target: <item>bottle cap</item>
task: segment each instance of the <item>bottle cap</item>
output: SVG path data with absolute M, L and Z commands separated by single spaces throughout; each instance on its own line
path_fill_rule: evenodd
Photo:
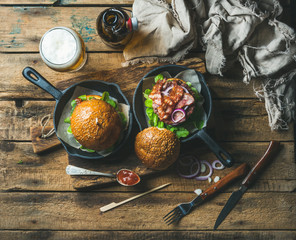
M 136 18 L 134 17 L 130 18 L 129 18 L 127 22 L 127 25 L 128 29 L 130 32 L 138 30 L 138 22 Z
M 132 17 L 131 20 L 132 25 L 132 29 L 136 31 L 138 30 L 138 22 L 136 17 Z

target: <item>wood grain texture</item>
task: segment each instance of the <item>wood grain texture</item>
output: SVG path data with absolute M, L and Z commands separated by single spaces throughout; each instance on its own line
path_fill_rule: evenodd
M 117 4 L 130 7 L 133 1 L 127 0 L 45 0 L 0 0 L 0 18 L 2 23 L 0 30 L 0 88 L 0 240 L 18 239 L 22 240 L 57 239 L 138 239 L 157 239 L 161 240 L 174 239 L 219 239 L 223 240 L 234 239 L 281 239 L 296 240 L 296 206 L 296 166 L 294 156 L 294 146 L 293 127 L 287 132 L 270 132 L 264 105 L 254 96 L 253 83 L 247 85 L 243 84 L 239 67 L 235 67 L 238 71 L 225 74 L 224 78 L 204 74 L 213 96 L 213 109 L 208 128 L 210 135 L 232 154 L 235 161 L 235 166 L 219 171 L 215 169 L 213 176 L 223 177 L 243 162 L 254 166 L 266 149 L 270 140 L 281 140 L 280 152 L 243 197 L 217 231 L 212 231 L 215 220 L 232 192 L 238 188 L 242 180 L 237 180 L 208 202 L 196 209 L 176 226 L 166 226 L 161 218 L 179 203 L 191 200 L 196 196 L 192 191 L 198 188 L 205 190 L 213 184 L 179 177 L 174 166 L 166 171 L 144 178 L 140 185 L 128 188 L 115 184 L 93 191 L 76 191 L 73 187 L 73 179 L 64 172 L 69 159 L 64 149 L 60 147 L 39 155 L 33 152 L 29 129 L 33 126 L 40 126 L 40 121 L 43 116 L 53 112 L 55 102 L 51 96 L 25 80 L 21 74 L 24 67 L 32 66 L 57 87 L 63 89 L 73 82 L 93 77 L 112 82 L 117 82 L 131 101 L 134 88 L 144 73 L 158 64 L 146 65 L 139 65 L 135 68 L 121 68 L 121 64 L 124 60 L 121 52 L 109 48 L 102 43 L 95 30 L 95 19 L 102 10 L 109 6 Z M 81 71 L 74 73 L 58 73 L 45 66 L 38 52 L 39 39 L 48 29 L 58 25 L 64 25 L 80 31 L 87 45 L 88 62 Z M 104 214 L 100 214 L 99 208 L 113 201 L 117 202 L 167 182 L 173 182 L 170 187 L 136 200 Z M 217 158 L 201 141 L 195 140 L 181 147 L 183 152 L 196 154 L 197 158 L 212 161 Z M 284 11 L 280 19 L 289 24 L 294 20 L 291 16 L 290 0 L 282 0 Z M 205 58 L 203 53 L 192 52 L 182 64 L 200 66 L 200 63 L 189 58 Z M 102 163 L 91 163 L 88 165 L 99 170 Z M 137 160 L 131 151 L 127 158 Z M 255 88 L 260 86 L 260 82 L 254 81 Z M 107 70 L 112 70 L 112 74 L 106 76 Z
M 32 144 L 33 149 L 34 153 L 39 154 L 43 152 L 45 152 L 55 148 L 61 145 L 61 143 L 58 139 L 54 133 L 52 136 L 45 138 L 41 138 L 42 134 L 42 129 L 43 127 L 39 126 L 41 127 L 30 127 L 30 133 Z M 53 126 L 46 126 L 44 129 L 44 134 L 46 134 L 53 129 Z
M 247 240 L 251 239 L 270 240 L 294 240 L 296 235 L 295 231 L 276 230 L 258 231 L 251 231 L 247 230 L 243 231 L 201 231 L 197 230 L 185 231 L 163 231 L 159 230 L 153 231 L 112 231 L 74 231 L 58 231 L 44 230 L 40 231 L 36 230 L 32 231 L 24 230 L 26 231 L 13 231 L 5 230 L 0 232 L 1 240 L 8 240 L 14 239 L 23 240 L 38 240 L 42 239 L 51 240 L 57 239 L 62 240 L 86 240 L 84 239 L 93 240 L 112 240 L 117 239 L 126 240 L 124 239 L 133 240 L 131 239 L 140 240 L 154 239 L 161 240 L 175 239 L 192 240 L 200 239 L 213 240 L 227 240 L 232 239 Z
M 101 40 L 96 31 L 96 19 L 100 13 L 106 8 L 102 7 L 85 7 L 81 8 L 73 7 L 64 7 L 30 6 L 19 6 L 15 7 L 0 7 L 0 22 L 4 22 L 8 23 L 0 25 L 0 52 L 22 52 L 26 51 L 33 52 L 31 51 L 39 52 L 39 42 L 44 33 L 51 28 L 61 25 L 72 28 L 78 32 L 82 37 L 86 45 L 88 51 L 112 51 L 113 49 L 105 45 Z M 7 20 L 9 16 L 10 21 Z
M 44 4 L 48 3 L 48 4 L 52 3 L 57 2 L 57 5 L 90 5 L 109 4 L 115 4 L 113 5 L 120 4 L 125 4 L 123 5 L 129 4 L 133 4 L 134 0 L 62 0 L 58 1 L 54 0 L 47 0 L 43 1 L 37 0 L 0 0 L 0 4 L 9 4 L 13 5 L 22 4 Z M 290 0 L 279 0 L 279 2 L 285 7 L 287 8 L 291 5 Z M 170 0 L 166 1 L 170 2 Z
M 138 174 L 143 182 L 145 177 L 147 177 L 151 175 L 155 175 L 156 172 L 152 170 L 145 167 L 134 154 L 126 154 L 133 150 L 127 145 L 119 154 L 119 159 L 117 159 L 117 162 L 111 161 L 113 162 L 103 161 L 91 161 L 69 157 L 69 164 L 72 165 L 90 170 L 116 174 L 120 169 L 128 169 L 133 171 Z M 71 176 L 73 187 L 78 190 L 86 190 L 102 188 L 112 184 L 118 184 L 116 178 L 112 178 L 99 176 Z M 127 144 L 132 146 L 132 142 Z
M 101 214 L 99 208 L 108 204 L 114 201 L 121 201 L 137 194 L 133 192 L 125 193 L 122 192 L 118 193 L 85 192 L 69 193 L 65 192 L 61 193 L 0 193 L 1 215 L 5 215 L 5 221 L 0 221 L 0 228 L 8 230 L 15 229 L 23 229 L 32 230 L 36 229 L 63 230 L 136 230 L 181 230 L 185 231 L 196 230 L 212 230 L 214 222 L 223 206 L 229 197 L 230 193 L 221 193 L 194 210 L 187 216 L 182 219 L 178 225 L 172 225 L 168 226 L 162 219 L 163 216 L 175 207 L 179 203 L 193 199 L 195 195 L 194 193 L 162 192 L 165 190 L 160 190 L 126 204 L 111 211 Z M 296 210 L 295 202 L 296 200 L 296 193 L 284 194 L 286 193 L 252 193 L 246 192 L 244 196 L 220 226 L 220 230 L 247 230 L 252 229 L 269 230 L 276 229 L 287 230 L 296 228 L 296 222 L 290 220 L 295 218 Z M 169 186 L 165 191 L 169 191 Z M 130 224 L 125 224 L 127 220 Z
M 7 191 L 74 191 L 73 184 L 73 179 L 65 173 L 65 169 L 68 164 L 68 159 L 65 151 L 62 147 L 46 154 L 38 155 L 33 152 L 31 143 L 0 141 L 0 190 Z M 294 153 L 293 143 L 283 143 L 279 154 L 260 176 L 256 182 L 248 191 L 251 192 L 292 192 L 296 190 L 296 167 L 292 157 Z M 197 181 L 193 179 L 184 179 L 178 176 L 175 166 L 168 170 L 143 179 L 141 187 L 149 189 L 154 186 L 163 184 L 168 182 L 172 182 L 172 186 L 170 186 L 170 191 L 185 192 L 192 192 L 198 188 L 205 190 L 213 184 L 206 181 Z M 227 168 L 223 170 L 214 170 L 213 177 L 217 176 L 222 177 L 226 175 L 240 164 L 246 162 L 251 167 L 255 165 L 266 149 L 268 142 L 259 143 L 255 142 L 248 143 L 246 142 L 232 143 L 222 144 L 230 152 L 231 152 L 236 162 L 232 168 Z M 217 158 L 204 146 L 196 144 L 191 150 L 199 159 L 204 159 L 211 162 Z M 138 191 L 137 187 L 127 188 L 115 184 L 99 190 L 100 191 L 114 192 L 121 191 Z M 223 190 L 225 192 L 230 192 L 236 189 L 243 179 L 234 182 L 230 186 Z M 100 170 L 101 161 L 90 164 L 94 169 Z M 22 159 L 22 164 L 17 163 Z M 115 165 L 118 163 L 109 163 Z M 79 166 L 79 162 L 75 163 Z
M 0 4 L 15 5 L 19 5 L 32 4 L 49 5 L 54 4 L 54 3 L 59 1 L 55 0 L 42 0 L 44 1 L 40 0 L 0 0 Z
M 278 153 L 280 149 L 280 143 L 277 141 L 271 141 L 265 153 L 264 154 L 252 168 L 248 174 L 243 181 L 242 184 L 243 185 L 247 188 L 251 186 L 255 181 L 258 176 L 260 176 L 261 172 L 263 172 L 268 164 L 270 164 L 272 160 L 274 160 L 275 155 L 278 154 Z
M 121 64 L 124 60 L 121 53 L 90 53 L 85 67 L 80 71 L 73 73 L 61 73 L 54 71 L 49 68 L 42 62 L 39 54 L 26 54 L 22 55 L 8 54 L 1 54 L 0 63 L 0 78 L 4 80 L 0 82 L 0 98 L 40 98 L 53 99 L 51 95 L 48 94 L 25 79 L 22 75 L 22 71 L 26 66 L 30 66 L 37 70 L 39 73 L 55 86 L 61 89 L 65 88 L 76 82 L 91 79 L 102 80 L 119 84 L 121 88 L 132 95 L 140 79 L 153 68 L 165 64 L 156 64 L 158 63 L 147 65 L 141 64 L 124 68 L 121 68 Z M 190 68 L 193 68 L 205 74 L 205 68 L 204 63 L 200 57 L 204 57 L 201 53 L 197 57 L 192 55 L 188 58 L 178 63 L 180 65 L 184 65 Z M 8 68 L 12 70 L 7 72 Z M 13 67 L 10 65 L 15 64 Z M 222 85 L 226 84 L 221 82 Z
M 236 179 L 244 177 L 246 175 L 249 168 L 247 164 L 245 163 L 241 164 L 241 165 L 234 169 L 229 173 L 225 176 L 223 177 L 217 182 L 213 184 L 207 189 L 200 194 L 201 198 L 204 200 L 211 197 L 222 189 L 231 184 L 231 182 L 235 180 Z
M 87 51 L 115 51 L 103 43 L 96 30 L 96 19 L 101 12 L 107 8 L 105 7 L 92 7 L 88 6 L 82 7 L 63 7 L 41 6 L 7 6 L 0 8 L 0 22 L 5 22 L 7 23 L 0 26 L 0 52 L 18 52 L 33 51 L 37 52 L 39 49 L 39 42 L 44 33 L 51 28 L 62 24 L 63 26 L 72 28 L 80 33 L 85 43 L 86 43 Z M 281 20 L 287 23 L 291 22 L 290 19 L 289 9 L 285 7 Z M 98 4 L 103 4 L 107 2 L 98 2 Z M 67 5 L 66 1 L 62 2 Z M 115 4 L 112 1 L 111 4 Z M 11 19 L 8 22 L 7 19 Z
M 268 117 L 263 103 L 256 100 L 214 100 L 213 105 L 213 111 L 210 118 L 209 129 L 209 134 L 218 141 L 270 141 L 271 139 L 285 141 L 293 141 L 294 137 L 292 131 L 271 131 L 268 125 Z M 24 101 L 22 106 L 16 106 L 14 101 L 0 101 L 0 140 L 15 140 L 30 141 L 30 127 L 36 126 L 40 126 L 40 122 L 43 117 L 48 114 L 53 114 L 55 102 L 51 101 Z M 125 91 L 126 95 L 130 100 L 132 96 Z M 137 131 L 136 126 L 133 130 Z M 50 123 L 52 125 L 52 118 Z

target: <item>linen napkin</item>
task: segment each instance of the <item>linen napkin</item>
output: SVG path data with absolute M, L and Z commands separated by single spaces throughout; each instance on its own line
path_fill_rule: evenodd
M 276 19 L 282 12 L 282 8 L 277 0 L 263 0 L 259 1 L 251 0 L 172 0 L 170 4 L 160 0 L 135 0 L 133 7 L 133 13 L 139 22 L 139 30 L 133 37 L 124 50 L 125 65 L 140 62 L 164 61 L 174 63 L 184 58 L 186 54 L 200 42 L 204 45 L 206 66 L 209 73 L 221 75 L 233 67 L 234 62 L 239 61 L 243 69 L 244 77 L 243 82 L 248 83 L 254 78 L 261 78 L 261 86 L 253 89 L 256 96 L 264 99 L 271 129 L 287 129 L 290 121 L 295 118 L 296 47 L 296 39 L 294 30 Z

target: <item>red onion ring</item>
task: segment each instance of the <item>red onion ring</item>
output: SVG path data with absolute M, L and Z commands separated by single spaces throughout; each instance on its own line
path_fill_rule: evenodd
M 213 170 L 212 165 L 208 162 L 204 160 L 201 160 L 200 163 L 204 163 L 205 164 L 209 167 L 209 171 L 208 175 L 195 177 L 196 180 L 202 180 L 202 181 L 206 180 L 210 177 L 212 176 Z
M 161 93 L 167 96 L 169 95 L 169 91 L 174 87 L 172 86 L 169 87 L 163 91 L 161 91 Z
M 184 161 L 180 161 L 183 159 L 181 157 L 178 162 L 178 163 L 183 166 L 190 167 L 190 172 L 189 174 L 185 174 L 181 173 L 180 169 L 178 168 L 177 167 L 177 171 L 179 175 L 180 176 L 184 178 L 191 179 L 196 177 L 200 172 L 200 163 L 198 159 L 193 155 L 189 155 L 185 157 L 192 157 L 193 160 L 189 166 L 186 162 L 185 164 L 187 165 L 183 165 L 184 163 Z M 195 164 L 197 167 L 197 168 L 195 171 L 194 168 Z
M 185 89 L 187 88 L 180 85 L 186 93 L 189 93 L 188 89 Z
M 179 108 L 177 110 L 176 108 L 173 112 L 172 111 L 171 118 L 174 123 L 178 123 L 186 117 L 186 113 L 183 109 Z M 182 112 L 183 113 L 183 117 L 178 120 L 175 120 L 174 118 L 174 114 L 177 112 Z
M 220 170 L 224 169 L 226 167 L 218 160 L 214 160 L 216 161 L 213 161 L 212 165 L 213 169 Z M 221 165 L 217 167 L 216 164 L 218 163 Z

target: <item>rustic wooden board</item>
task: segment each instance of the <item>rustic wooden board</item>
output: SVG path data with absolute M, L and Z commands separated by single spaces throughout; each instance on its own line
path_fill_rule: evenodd
M 185 202 L 195 197 L 195 193 L 166 192 L 172 190 L 168 187 L 128 203 L 101 215 L 99 208 L 114 201 L 118 202 L 138 194 L 134 192 L 103 192 L 80 192 L 74 193 L 60 192 L 4 193 L 0 193 L 0 202 L 1 206 L 0 211 L 1 216 L 5 216 L 5 221 L 0 221 L 0 228 L 5 230 L 20 229 L 33 230 L 37 229 L 60 230 L 135 230 L 176 230 L 180 231 L 201 230 L 212 230 L 216 219 L 220 211 L 229 197 L 231 193 L 221 193 L 199 207 L 195 209 L 187 216 L 182 219 L 178 225 L 172 225 L 168 226 L 163 220 L 163 216 L 175 207 L 181 202 Z M 220 226 L 218 230 L 270 230 L 274 229 L 287 230 L 296 228 L 295 216 L 296 212 L 296 193 L 278 193 L 276 194 L 271 192 L 255 193 L 246 192 L 243 197 L 229 215 Z M 141 188 L 142 192 L 146 188 Z
M 43 127 L 39 126 L 41 127 L 30 127 L 30 134 L 32 142 L 32 145 L 34 153 L 38 154 L 52 150 L 61 145 L 61 143 L 58 139 L 55 134 L 46 138 L 42 138 L 42 129 Z M 53 128 L 53 126 L 47 126 L 45 127 L 44 128 L 44 134 L 46 134 L 50 132 Z
M 88 56 L 88 61 L 84 68 L 80 71 L 73 73 L 60 73 L 52 70 L 45 65 L 41 60 L 39 54 L 27 54 L 23 55 L 5 54 L 0 54 L 0 78 L 4 80 L 0 82 L 0 98 L 12 98 L 49 99 L 53 99 L 51 95 L 48 94 L 25 79 L 22 75 L 22 71 L 26 66 L 30 66 L 34 68 L 50 82 L 57 87 L 66 87 L 65 81 L 75 78 L 78 81 L 86 80 L 90 78 L 117 83 L 124 90 L 132 92 L 141 78 L 153 68 L 157 66 L 164 65 L 164 63 L 160 64 L 155 63 L 147 65 L 141 64 L 132 67 L 122 68 L 120 63 L 124 61 L 122 53 L 90 53 Z M 202 53 L 197 56 L 193 55 L 185 60 L 178 63 L 180 65 L 184 65 L 188 67 L 197 69 L 204 74 L 206 70 L 202 59 L 201 61 Z M 221 82 L 222 85 L 220 87 L 224 88 L 225 84 Z M 238 85 L 245 86 L 240 81 Z M 128 84 L 133 84 L 130 88 Z M 12 68 L 11 64 L 15 64 Z M 10 71 L 6 72 L 8 68 Z
M 85 4 L 92 5 L 106 5 L 115 4 L 113 5 L 123 4 L 125 5 L 130 4 L 130 5 L 135 1 L 131 0 L 77 0 L 42 0 L 0 0 L 0 4 L 11 5 L 25 5 L 27 4 L 50 5 L 54 4 L 55 6 L 64 5 L 87 5 Z
M 0 80 L 0 98 L 11 99 L 21 98 L 40 99 L 54 99 L 48 94 L 25 79 L 22 75 L 22 71 L 26 66 L 30 66 L 34 68 L 50 82 L 55 86 L 59 86 L 59 82 L 63 82 L 72 78 L 79 78 L 86 81 L 88 75 L 100 80 L 107 80 L 104 74 L 105 71 L 112 70 L 118 73 L 118 75 L 114 74 L 112 79 L 108 80 L 118 83 L 122 88 L 127 87 L 127 82 L 134 81 L 134 86 L 143 76 L 137 72 L 131 71 L 126 71 L 130 68 L 122 68 L 120 63 L 125 62 L 121 53 L 88 53 L 88 59 L 86 64 L 80 71 L 73 73 L 60 73 L 50 69 L 43 63 L 39 54 L 6 54 L 0 53 Z M 258 99 L 254 93 L 253 87 L 259 86 L 259 82 L 255 81 L 248 85 L 244 84 L 242 80 L 243 78 L 239 66 L 231 74 L 227 74 L 223 77 L 205 74 L 205 79 L 209 86 L 213 98 L 231 99 L 236 98 L 242 99 L 245 98 L 253 98 Z M 184 65 L 191 68 L 198 67 L 199 62 L 193 59 L 204 59 L 204 54 L 200 53 L 191 53 L 185 60 L 178 63 L 180 65 Z M 143 72 L 147 73 L 149 69 L 161 65 L 156 63 L 147 65 L 141 64 L 137 65 L 138 68 L 148 68 Z M 206 69 L 200 69 L 202 73 Z M 124 76 L 119 78 L 118 76 Z
M 213 100 L 213 111 L 210 119 L 209 128 L 209 132 L 216 140 L 221 142 L 226 141 L 268 141 L 272 140 L 289 141 L 294 141 L 293 131 L 271 131 L 268 125 L 268 118 L 265 110 L 264 103 L 258 101 L 258 100 L 251 99 L 249 100 Z M 14 101 L 0 101 L 0 117 L 1 121 L 0 128 L 0 140 L 7 140 L 30 141 L 30 127 L 35 126 L 40 126 L 40 122 L 43 117 L 48 114 L 53 113 L 55 102 L 51 101 L 29 101 L 25 100 L 22 107 L 17 107 Z M 125 93 L 131 99 L 131 95 L 125 92 Z M 294 129 L 291 124 L 291 129 Z
M 157 172 L 153 170 L 146 168 L 139 160 L 134 153 L 128 155 L 124 154 L 120 154 L 121 159 L 118 159 L 111 162 L 105 161 L 96 161 L 92 160 L 92 161 L 80 159 L 75 158 L 71 157 L 68 158 L 70 164 L 75 166 L 84 168 L 90 170 L 98 171 L 106 173 L 111 173 L 115 174 L 121 169 L 129 169 L 137 173 L 140 177 L 142 182 L 144 182 L 145 177 L 157 174 Z M 73 183 L 73 187 L 78 190 L 84 190 L 97 189 L 103 187 L 109 186 L 112 184 L 118 184 L 115 178 L 104 177 L 98 176 L 71 176 Z
M 46 0 L 42 1 L 38 0 L 0 0 L 0 4 L 11 5 L 19 5 L 32 4 L 49 5 L 54 4 L 54 3 L 59 1 L 55 0 Z
M 91 5 L 106 4 L 110 5 L 111 4 L 117 5 L 120 4 L 125 4 L 123 5 L 131 4 L 129 5 L 133 4 L 134 1 L 132 0 L 99 0 L 78 0 L 80 1 L 74 0 L 61 0 L 61 4 L 64 5 Z
M 42 5 L 45 4 L 51 4 L 56 3 L 56 5 L 95 5 L 104 4 L 113 5 L 122 4 L 126 5 L 129 4 L 133 4 L 134 0 L 77 0 L 59 0 L 61 1 L 53 0 L 48 0 L 44 1 L 36 0 L 0 0 L 0 4 L 8 4 L 12 5 L 25 4 L 38 4 Z M 290 0 L 279 0 L 279 1 L 284 7 L 288 7 L 291 3 L 290 4 Z M 167 0 L 168 2 L 171 0 Z
M 85 7 L 81 8 L 73 7 L 58 7 L 36 6 L 21 6 L 17 7 L 0 7 L 0 22 L 6 22 L 0 26 L 0 32 L 1 36 L 0 41 L 0 52 L 22 52 L 26 51 L 33 52 L 31 51 L 39 52 L 39 42 L 44 33 L 51 28 L 62 25 L 63 26 L 72 28 L 80 33 L 86 45 L 88 51 L 115 51 L 103 43 L 97 33 L 96 28 L 96 19 L 98 16 L 106 7 Z M 10 21 L 6 21 L 9 15 Z
M 0 22 L 6 22 L 0 26 L 1 39 L 0 37 L 0 52 L 16 52 L 33 51 L 37 52 L 39 48 L 39 43 L 41 38 L 46 31 L 51 28 L 62 24 L 64 27 L 70 27 L 78 31 L 81 35 L 86 45 L 88 51 L 115 51 L 103 43 L 97 33 L 96 28 L 96 19 L 98 16 L 106 7 L 92 7 L 88 6 L 84 7 L 79 7 L 75 6 L 71 7 L 34 6 L 20 6 L 14 7 L 10 6 L 0 7 Z M 289 8 L 284 8 L 285 12 L 282 16 L 281 20 L 287 23 L 291 22 Z M 7 21 L 8 15 L 10 20 Z
M 0 190 L 6 191 L 74 191 L 73 184 L 73 179 L 65 173 L 65 169 L 68 164 L 68 158 L 66 152 L 62 147 L 46 154 L 38 155 L 34 153 L 30 142 L 16 142 L 0 141 Z M 296 165 L 293 158 L 294 152 L 293 142 L 281 142 L 282 148 L 279 154 L 272 162 L 268 168 L 260 175 L 258 180 L 255 185 L 250 188 L 248 192 L 261 192 L 265 191 L 272 192 L 293 192 L 296 188 Z M 214 176 L 218 176 L 222 177 L 228 174 L 234 168 L 245 161 L 250 167 L 255 164 L 265 151 L 269 142 L 230 142 L 222 144 L 228 151 L 232 153 L 236 163 L 233 168 L 229 168 L 219 171 L 214 171 Z M 212 184 L 205 181 L 199 181 L 184 179 L 178 176 L 174 167 L 166 171 L 146 178 L 141 182 L 149 188 L 169 182 L 172 182 L 171 191 L 182 192 L 191 192 L 195 189 L 199 188 L 204 190 Z M 193 144 L 192 151 L 201 159 L 212 161 L 217 158 L 205 147 L 199 144 Z M 114 184 L 109 187 L 106 186 L 102 191 L 109 191 L 113 192 L 120 191 L 134 191 L 138 188 L 127 188 Z M 230 192 L 239 186 L 239 180 L 222 191 Z M 93 166 L 98 165 L 101 163 L 94 163 Z M 22 160 L 21 164 L 17 163 Z
M 201 231 L 197 230 L 185 231 L 163 231 L 159 230 L 153 231 L 128 231 L 112 230 L 98 231 L 94 230 L 86 231 L 55 231 L 45 230 L 39 231 L 37 230 L 27 231 L 12 230 L 14 231 L 4 230 L 0 233 L 3 240 L 9 240 L 14 239 L 23 240 L 32 239 L 30 240 L 45 239 L 49 239 L 70 240 L 74 239 L 79 240 L 98 240 L 96 239 L 105 240 L 112 240 L 117 239 L 126 240 L 135 239 L 139 240 L 156 239 L 160 240 L 177 239 L 194 240 L 198 239 L 215 240 L 243 239 L 278 240 L 290 240 L 295 239 L 295 231 L 275 230 L 270 230 L 252 231 L 248 230 L 240 231 L 218 231 Z

